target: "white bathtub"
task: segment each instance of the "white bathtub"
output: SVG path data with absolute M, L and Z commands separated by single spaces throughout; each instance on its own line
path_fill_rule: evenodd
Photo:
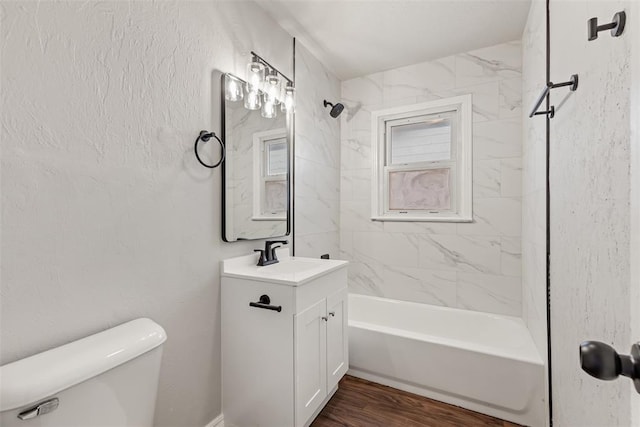
M 393 300 L 354 294 L 349 294 L 349 359 L 351 375 L 369 380 L 528 426 L 545 426 L 544 393 L 544 367 L 541 358 L 523 321 L 518 318 Z

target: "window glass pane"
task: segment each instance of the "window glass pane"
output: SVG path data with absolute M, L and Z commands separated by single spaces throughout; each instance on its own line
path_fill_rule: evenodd
M 285 138 L 280 138 L 275 140 L 270 140 L 266 142 L 266 175 L 268 176 L 281 175 L 287 173 L 287 147 Z
M 389 171 L 389 210 L 446 210 L 451 209 L 450 168 L 433 169 L 404 171 Z
M 267 214 L 274 214 L 286 211 L 287 197 L 287 183 L 286 179 L 281 181 L 265 181 L 264 213 Z
M 402 125 L 392 126 L 390 138 L 391 148 L 391 165 L 448 160 L 451 158 L 451 128 L 452 124 L 450 118 L 437 118 L 417 123 Z

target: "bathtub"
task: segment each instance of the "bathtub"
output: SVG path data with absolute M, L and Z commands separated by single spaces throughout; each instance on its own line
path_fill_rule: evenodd
M 428 305 L 354 294 L 349 294 L 349 359 L 351 375 L 528 426 L 545 426 L 544 391 L 544 364 L 523 321 L 518 318 Z

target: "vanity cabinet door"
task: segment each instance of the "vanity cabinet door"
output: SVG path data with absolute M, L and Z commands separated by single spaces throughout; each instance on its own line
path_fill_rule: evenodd
M 316 303 L 295 316 L 295 397 L 295 414 L 296 426 L 302 426 L 314 413 L 326 396 L 327 392 L 326 357 L 326 332 L 327 328 L 326 305 L 326 300 L 322 299 Z
M 348 370 L 348 324 L 347 301 L 348 296 L 347 287 L 327 297 L 326 303 L 327 309 L 327 389 L 332 390 Z

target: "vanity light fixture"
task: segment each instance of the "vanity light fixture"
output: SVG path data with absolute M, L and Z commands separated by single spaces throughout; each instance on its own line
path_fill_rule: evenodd
M 291 80 L 253 51 L 251 51 L 251 61 L 247 64 L 247 80 L 245 84 L 244 103 L 245 108 L 252 110 L 256 110 L 261 109 L 261 115 L 266 118 L 273 118 L 277 116 L 277 106 L 280 105 L 281 112 L 293 113 L 295 108 L 295 90 L 293 81 Z M 234 89 L 230 87 L 225 89 L 225 99 L 230 100 L 241 100 L 242 96 L 234 98 L 231 93 Z
M 256 92 L 262 89 L 262 87 L 264 80 L 264 73 L 265 67 L 256 54 L 253 54 L 251 61 L 247 66 L 247 92 Z
M 276 107 L 275 98 L 273 99 L 269 99 L 264 101 L 261 112 L 262 117 L 267 118 L 269 119 L 274 118 L 277 116 L 277 111 Z
M 225 99 L 228 101 L 235 102 L 239 101 L 243 99 L 243 83 L 239 80 L 233 76 L 229 75 L 229 77 L 226 81 L 225 90 Z
M 266 104 L 270 102 L 277 106 L 280 102 L 279 98 L 280 96 L 280 80 L 278 76 L 278 72 L 274 69 L 270 69 L 272 70 L 267 70 L 264 86 L 264 100 Z
M 259 90 L 251 88 L 251 87 L 247 82 L 246 86 L 247 92 L 244 98 L 244 107 L 249 110 L 257 110 L 261 108 L 262 104 L 262 98 L 261 93 Z
M 292 82 L 287 82 L 285 87 L 284 92 L 283 100 L 281 106 L 281 110 L 284 112 L 293 111 L 295 107 L 295 100 L 294 96 L 295 92 L 295 89 Z

